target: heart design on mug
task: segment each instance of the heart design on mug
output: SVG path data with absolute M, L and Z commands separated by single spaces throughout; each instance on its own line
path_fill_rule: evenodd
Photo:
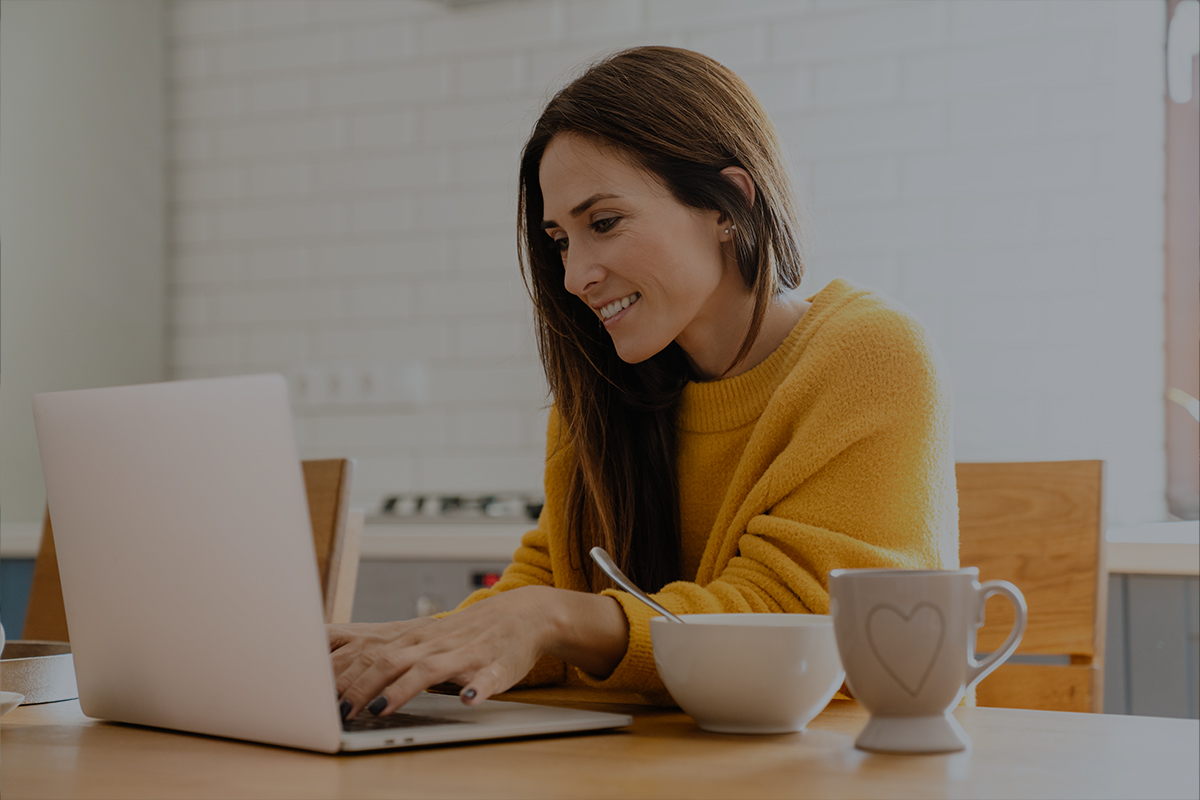
M 919 694 L 935 663 L 944 639 L 945 623 L 941 610 L 930 603 L 918 603 L 907 615 L 891 605 L 877 605 L 867 616 L 867 639 L 872 651 L 885 671 L 913 698 Z

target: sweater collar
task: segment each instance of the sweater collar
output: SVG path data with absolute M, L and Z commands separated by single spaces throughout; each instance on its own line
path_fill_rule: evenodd
M 679 400 L 676 424 L 681 430 L 704 433 L 732 430 L 750 424 L 760 417 L 781 383 L 792 370 L 813 334 L 828 315 L 842 305 L 842 301 L 857 290 L 844 280 L 836 279 L 808 300 L 812 305 L 785 339 L 765 360 L 746 372 L 731 378 L 700 382 L 688 382 Z

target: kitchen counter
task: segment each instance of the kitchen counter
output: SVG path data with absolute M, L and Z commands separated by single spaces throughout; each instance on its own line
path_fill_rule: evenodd
M 372 517 L 365 524 L 360 556 L 365 560 L 508 560 L 517 548 L 524 533 L 536 525 L 532 522 L 473 522 L 399 523 Z M 1148 524 L 1110 529 L 1106 535 L 1106 559 L 1108 573 L 1129 574 L 1200 575 L 1200 524 L 1193 521 Z M 7 559 L 35 558 L 40 537 L 40 523 L 4 523 L 0 533 L 0 557 Z
M 510 559 L 520 542 L 520 537 L 535 524 L 504 524 L 470 523 L 428 525 L 367 522 L 361 549 L 363 559 L 453 560 L 458 559 Z M 1195 522 L 1186 521 L 1112 529 L 1106 534 L 1105 553 L 1107 571 L 1112 574 L 1200 575 L 1200 526 Z
M 1196 521 L 1172 521 L 1109 529 L 1106 533 L 1105 552 L 1107 571 L 1111 574 L 1139 574 L 1200 576 L 1200 524 Z
M 368 518 L 361 543 L 361 557 L 365 560 L 491 560 L 510 561 L 524 534 L 537 526 L 535 522 L 473 522 L 401 523 Z

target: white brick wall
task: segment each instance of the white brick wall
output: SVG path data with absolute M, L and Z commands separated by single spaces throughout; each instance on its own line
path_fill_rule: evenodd
M 964 460 L 1107 458 L 1109 513 L 1115 524 L 1162 517 L 1162 60 L 1164 4 L 1153 0 L 977 0 L 511 0 L 449 8 L 426 0 L 176 0 L 171 23 L 173 371 L 179 377 L 279 369 L 315 394 L 295 400 L 304 455 L 355 455 L 361 460 L 354 501 L 372 508 L 385 492 L 400 490 L 540 490 L 545 395 L 515 256 L 515 173 L 519 149 L 544 99 L 580 61 L 635 43 L 689 46 L 725 61 L 746 78 L 772 114 L 786 142 L 811 234 L 809 292 L 840 275 L 886 292 L 920 315 L 944 350 L 956 391 L 957 458 Z M 378 394 L 331 395 L 328 379 L 353 384 L 364 376 L 393 388 Z

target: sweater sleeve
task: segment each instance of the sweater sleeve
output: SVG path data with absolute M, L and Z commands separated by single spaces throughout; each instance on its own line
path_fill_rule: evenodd
M 938 370 L 938 359 L 920 326 L 903 314 L 890 310 L 849 317 L 852 324 L 827 324 L 769 402 L 743 457 L 743 466 L 753 463 L 743 502 L 712 532 L 721 546 L 708 548 L 696 582 L 672 582 L 654 596 L 675 614 L 752 612 L 829 613 L 828 572 L 836 568 L 951 568 L 957 566 L 957 512 L 950 431 L 949 389 Z M 605 591 L 620 602 L 629 620 L 630 636 L 626 655 L 612 674 L 602 681 L 581 672 L 578 677 L 590 686 L 654 693 L 664 691 L 653 661 L 648 621 L 657 614 L 624 592 Z

